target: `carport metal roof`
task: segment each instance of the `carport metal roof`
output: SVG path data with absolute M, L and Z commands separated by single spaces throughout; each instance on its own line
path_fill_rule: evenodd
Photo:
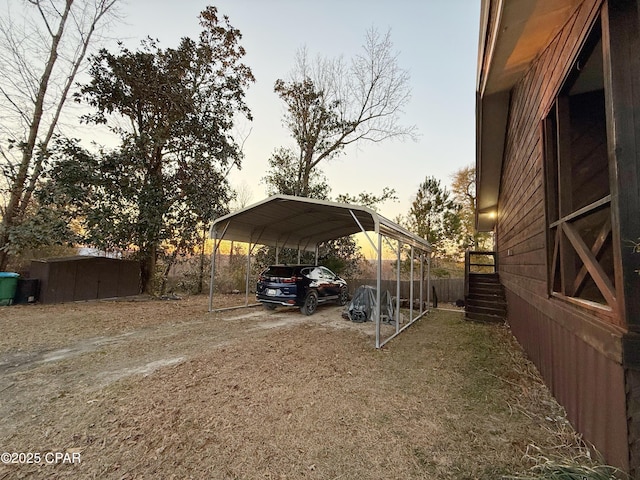
M 427 241 L 366 207 L 314 199 L 284 195 L 275 195 L 236 212 L 221 217 L 215 220 L 210 231 L 211 238 L 246 242 L 250 243 L 305 250 L 314 250 L 319 243 L 360 232 L 374 232 L 395 240 L 399 240 L 424 252 L 431 252 L 431 245 Z
M 251 245 L 267 245 L 279 248 L 290 248 L 315 251 L 317 260 L 317 248 L 320 243 L 360 232 L 364 233 L 376 253 L 377 258 L 376 305 L 375 313 L 376 329 L 376 348 L 380 347 L 399 334 L 426 313 L 422 299 L 424 255 L 420 255 L 420 304 L 419 315 L 414 318 L 413 313 L 414 295 L 413 291 L 414 259 L 414 250 L 424 253 L 430 253 L 432 249 L 429 242 L 375 212 L 369 208 L 355 205 L 284 195 L 276 195 L 231 214 L 223 216 L 214 221 L 210 230 L 210 236 L 214 241 L 210 287 L 209 311 L 213 311 L 212 305 L 214 288 L 216 244 L 223 240 L 230 240 L 250 243 L 246 283 L 246 306 L 248 302 Z M 381 319 L 380 304 L 381 300 L 382 238 L 398 240 L 397 265 L 395 333 L 382 341 L 380 327 Z M 411 246 L 411 280 L 409 316 L 410 321 L 400 328 L 400 244 Z M 371 239 L 367 232 L 373 232 L 378 234 L 376 243 Z M 429 277 L 427 273 L 427 306 L 429 302 Z M 427 261 L 430 266 L 430 259 L 427 254 Z

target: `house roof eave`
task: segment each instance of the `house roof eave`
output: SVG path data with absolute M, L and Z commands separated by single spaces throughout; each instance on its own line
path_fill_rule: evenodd
M 582 0 L 522 0 L 516 1 L 494 0 L 482 0 L 477 77 L 476 126 L 476 143 L 477 201 L 476 224 L 479 231 L 489 231 L 494 228 L 498 211 L 498 202 L 511 91 L 514 86 L 524 75 L 531 65 L 565 24 Z

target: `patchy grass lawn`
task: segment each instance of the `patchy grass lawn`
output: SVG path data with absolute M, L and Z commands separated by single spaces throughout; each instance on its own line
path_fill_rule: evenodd
M 80 465 L 0 465 L 0 478 L 76 478 L 141 479 L 145 478 L 280 479 L 495 479 L 527 470 L 531 465 L 525 455 L 532 444 L 548 455 L 573 454 L 580 446 L 564 415 L 504 326 L 467 323 L 459 312 L 433 311 L 380 350 L 374 350 L 371 325 L 353 324 L 340 318 L 340 307 L 324 307 L 309 318 L 285 309 L 274 313 L 256 309 L 207 314 L 205 297 L 195 297 L 180 303 L 145 302 L 131 303 L 102 302 L 3 309 L 0 327 L 8 327 L 2 346 L 5 358 L 24 360 L 0 365 L 0 450 L 10 452 L 69 452 L 81 454 Z M 104 339 L 94 347 L 48 361 L 45 327 L 52 331 L 50 349 L 72 345 L 95 345 L 87 340 Z M 79 318 L 88 323 L 84 334 Z

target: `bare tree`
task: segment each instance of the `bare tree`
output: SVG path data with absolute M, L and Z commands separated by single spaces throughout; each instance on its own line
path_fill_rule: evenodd
M 232 202 L 230 210 L 233 211 L 237 211 L 242 209 L 248 206 L 251 201 L 253 197 L 253 193 L 251 187 L 247 182 L 243 180 L 235 189 L 235 198 Z
M 411 94 L 409 73 L 398 65 L 398 54 L 394 51 L 389 32 L 381 36 L 376 29 L 370 29 L 366 35 L 362 51 L 347 64 L 342 58 L 332 60 L 320 57 L 311 63 L 305 48 L 298 52 L 295 65 L 289 81 L 277 80 L 274 89 L 287 106 L 284 122 L 289 129 L 299 149 L 298 183 L 301 188 L 297 195 L 308 196 L 309 180 L 312 170 L 323 161 L 334 157 L 343 151 L 346 146 L 363 141 L 380 142 L 391 138 L 416 139 L 416 126 L 403 126 L 400 121 L 402 110 L 409 102 Z
M 17 247 L 11 244 L 11 230 L 23 220 L 47 157 L 49 143 L 56 132 L 70 90 L 86 56 L 89 47 L 110 13 L 115 11 L 114 7 L 118 0 L 22 0 L 30 8 L 22 10 L 23 16 L 15 16 L 9 6 L 0 20 L 0 114 L 3 118 L 0 134 L 9 139 L 8 149 L 0 148 L 0 165 L 4 183 L 3 189 L 6 196 L 6 203 L 1 207 L 2 221 L 0 225 L 0 270 L 5 270 L 10 252 Z
M 471 165 L 461 168 L 451 175 L 453 199 L 462 207 L 458 213 L 461 225 L 461 237 L 458 242 L 463 248 L 484 249 L 490 244 L 492 237 L 490 233 L 482 232 L 478 232 L 475 227 L 476 193 L 475 166 Z

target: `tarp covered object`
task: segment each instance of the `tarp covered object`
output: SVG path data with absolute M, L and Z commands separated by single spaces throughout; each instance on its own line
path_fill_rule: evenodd
M 347 318 L 354 322 L 360 322 L 373 321 L 372 317 L 376 307 L 376 288 L 364 284 L 357 289 L 345 313 Z M 391 322 L 394 317 L 394 308 L 389 291 L 383 291 L 381 295 L 380 316 L 381 321 Z

